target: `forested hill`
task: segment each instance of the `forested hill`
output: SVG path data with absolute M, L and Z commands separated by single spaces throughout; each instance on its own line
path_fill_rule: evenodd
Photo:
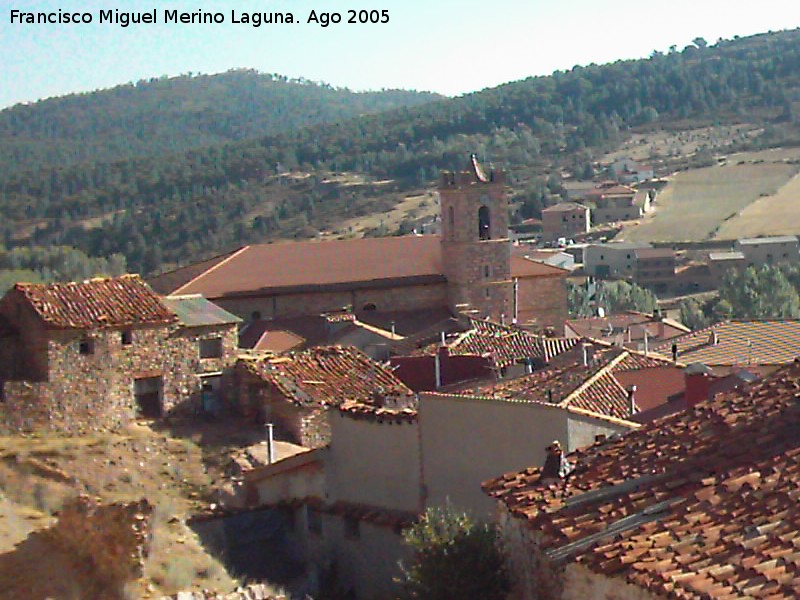
M 358 93 L 321 84 L 248 70 L 236 70 L 221 74 L 156 78 L 89 93 L 71 95 L 12 107 L 0 112 L 0 176 L 37 166 L 62 166 L 91 161 L 123 159 L 184 151 L 193 148 L 258 137 L 400 107 L 417 105 L 441 98 L 436 94 L 397 90 Z
M 800 29 L 707 44 L 703 41 L 641 60 L 587 66 L 512 83 L 459 98 L 443 100 L 223 145 L 146 159 L 95 163 L 63 169 L 42 169 L 0 178 L 0 228 L 7 245 L 21 242 L 14 234 L 24 222 L 35 244 L 71 244 L 94 256 L 123 252 L 131 269 L 148 271 L 162 264 L 199 259 L 198 252 L 224 251 L 236 245 L 319 228 L 334 216 L 343 219 L 366 207 L 353 188 L 337 190 L 323 183 L 325 171 L 350 171 L 411 186 L 432 180 L 439 168 L 461 167 L 469 152 L 509 168 L 518 178 L 570 169 L 590 170 L 592 159 L 623 141 L 634 127 L 684 126 L 723 120 L 764 125 L 764 133 L 756 144 L 796 143 L 797 103 L 800 98 Z M 284 170 L 315 174 L 299 184 L 302 194 L 273 194 Z

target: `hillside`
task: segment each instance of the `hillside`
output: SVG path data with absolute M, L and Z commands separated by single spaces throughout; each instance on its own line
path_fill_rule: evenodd
M 535 216 L 543 206 L 556 200 L 562 173 L 593 174 L 593 161 L 630 138 L 633 132 L 696 127 L 704 124 L 744 122 L 758 127 L 760 134 L 731 144 L 729 151 L 798 143 L 796 108 L 800 93 L 800 29 L 671 50 L 645 59 L 589 66 L 515 82 L 461 97 L 284 132 L 256 139 L 151 158 L 87 164 L 63 169 L 34 170 L 0 178 L 0 210 L 7 218 L 0 228 L 5 243 L 70 244 L 92 255 L 125 254 L 130 269 L 151 272 L 163 264 L 185 262 L 247 242 L 306 235 L 331 226 L 332 217 L 345 221 L 370 210 L 371 192 L 351 195 L 347 186 L 313 187 L 303 192 L 297 175 L 318 182 L 330 180 L 329 174 L 346 172 L 365 181 L 381 182 L 382 189 L 400 192 L 431 183 L 441 168 L 461 167 L 468 153 L 476 152 L 480 158 L 510 168 L 516 193 L 514 201 L 518 216 Z M 296 187 L 300 193 L 273 195 L 278 186 Z M 711 160 L 710 150 L 698 147 L 696 154 L 700 160 Z
M 290 80 L 283 76 L 247 70 L 236 70 L 221 74 L 155 78 L 96 92 L 70 95 L 12 107 L 0 112 L 0 176 L 31 168 L 31 165 L 61 167 L 86 162 L 115 160 L 158 155 L 278 133 L 404 106 L 413 106 L 441 98 L 435 94 L 398 90 L 359 93 L 303 80 Z

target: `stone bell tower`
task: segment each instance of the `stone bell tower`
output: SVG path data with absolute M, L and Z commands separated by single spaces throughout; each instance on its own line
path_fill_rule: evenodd
M 448 282 L 448 294 L 451 311 L 466 311 L 473 316 L 510 321 L 513 314 L 513 285 L 511 275 L 511 245 L 508 236 L 509 217 L 505 186 L 505 172 L 497 171 L 485 172 L 472 154 L 469 169 L 459 172 L 443 172 L 439 187 L 441 214 L 441 251 L 443 272 Z

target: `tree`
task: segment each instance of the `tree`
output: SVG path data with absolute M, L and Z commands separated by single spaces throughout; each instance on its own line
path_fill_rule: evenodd
M 706 40 L 702 37 L 697 37 L 692 40 L 692 41 L 697 47 L 701 49 L 705 48 L 708 44 Z
M 447 506 L 429 508 L 415 525 L 405 532 L 404 540 L 414 551 L 413 561 L 404 571 L 403 590 L 406 598 L 422 600 L 445 600 L 473 598 L 504 598 L 510 586 L 501 551 L 499 549 L 495 526 L 473 520 L 470 516 Z

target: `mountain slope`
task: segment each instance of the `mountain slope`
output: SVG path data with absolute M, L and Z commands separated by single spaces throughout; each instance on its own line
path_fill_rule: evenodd
M 247 70 L 236 70 L 221 74 L 156 78 L 92 93 L 76 94 L 13 107 L 0 112 L 0 176 L 32 166 L 62 166 L 91 161 L 151 156 L 272 134 L 405 106 L 411 106 L 441 98 L 435 94 L 398 90 L 358 93 L 325 85 Z
M 466 96 L 285 132 L 251 140 L 146 159 L 33 171 L 0 178 L 0 210 L 8 219 L 0 229 L 6 241 L 72 244 L 93 255 L 125 254 L 131 269 L 149 271 L 163 262 L 186 262 L 239 244 L 282 236 L 312 233 L 335 215 L 342 219 L 368 211 L 369 192 L 324 183 L 326 171 L 350 171 L 377 179 L 394 179 L 400 189 L 431 181 L 440 168 L 461 167 L 469 151 L 511 169 L 515 179 L 548 174 L 551 179 L 562 169 L 591 168 L 592 158 L 625 140 L 632 128 L 684 126 L 694 121 L 740 121 L 764 126 L 763 136 L 747 144 L 798 143 L 796 107 L 800 94 L 800 29 L 720 42 L 708 47 L 691 46 L 642 60 L 588 66 L 512 83 Z M 316 173 L 304 180 L 283 177 L 283 169 Z M 23 225 L 32 233 L 26 238 L 14 237 Z

